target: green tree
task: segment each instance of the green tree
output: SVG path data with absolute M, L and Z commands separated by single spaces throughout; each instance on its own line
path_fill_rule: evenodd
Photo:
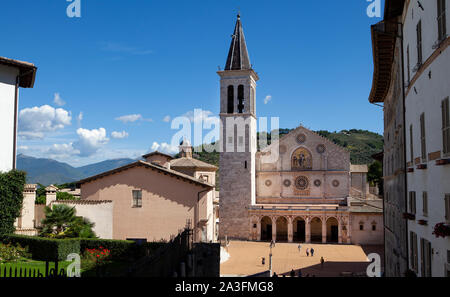
M 370 184 L 373 185 L 378 185 L 379 189 L 380 195 L 383 195 L 384 188 L 383 179 L 383 170 L 382 163 L 378 161 L 374 161 L 373 163 L 369 165 L 367 177 Z
M 23 199 L 23 195 L 24 187 L 26 179 L 26 173 L 22 171 L 13 170 L 6 173 L 0 173 L 0 236 L 9 234 L 13 233 L 15 229 L 14 224 L 16 218 L 20 216 L 20 212 L 22 207 Z
M 57 238 L 78 237 L 95 237 L 95 233 L 91 230 L 94 224 L 81 217 L 76 217 L 76 211 L 74 207 L 71 207 L 64 204 L 55 204 L 52 209 L 46 206 L 44 210 L 46 218 L 41 221 L 43 226 L 39 236 Z
M 56 200 L 76 200 L 74 196 L 72 194 L 65 192 L 57 192 L 56 198 L 58 199 Z

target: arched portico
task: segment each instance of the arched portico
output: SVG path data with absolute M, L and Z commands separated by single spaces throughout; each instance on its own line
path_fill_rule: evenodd
M 306 224 L 305 220 L 301 217 L 296 217 L 293 221 L 293 241 L 296 242 L 305 242 L 306 240 Z
M 310 234 L 311 242 L 323 242 L 322 235 L 322 221 L 319 217 L 315 217 L 311 220 L 310 227 Z
M 284 217 L 280 216 L 282 217 L 278 217 L 276 221 L 276 241 L 288 241 L 288 220 Z
M 261 220 L 261 241 L 271 241 L 272 239 L 272 220 L 270 217 L 264 216 Z
M 332 242 L 336 243 L 339 242 L 339 224 L 337 219 L 333 217 L 331 217 L 327 219 L 326 224 L 326 242 Z

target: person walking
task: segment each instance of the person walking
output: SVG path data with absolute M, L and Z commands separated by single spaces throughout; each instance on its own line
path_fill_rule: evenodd
M 309 247 L 308 249 L 307 247 L 306 252 L 307 258 L 309 255 Z
M 320 260 L 321 265 L 321 269 L 323 269 L 324 265 L 324 261 L 325 263 L 323 256 L 322 256 Z
M 315 249 L 311 248 L 311 256 L 315 255 L 314 254 L 314 250 Z
M 298 246 L 298 250 L 300 253 L 301 249 L 301 244 L 299 244 Z
M 295 271 L 292 269 L 290 273 L 290 277 L 295 277 Z

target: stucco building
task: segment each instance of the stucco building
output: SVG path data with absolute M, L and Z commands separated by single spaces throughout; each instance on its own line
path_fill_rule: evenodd
M 194 240 L 199 241 L 215 241 L 215 219 L 213 207 L 215 196 L 215 173 L 217 167 L 192 158 L 192 148 L 188 142 L 184 141 L 180 146 L 180 159 L 158 152 L 154 152 L 144 156 L 145 161 L 138 161 L 116 169 L 85 179 L 79 182 L 81 189 L 81 200 L 54 202 L 75 205 L 78 214 L 88 218 L 96 224 L 95 230 L 101 238 L 144 240 L 151 241 L 168 240 L 171 236 L 175 235 L 188 224 L 194 229 Z
M 34 84 L 37 68 L 31 63 L 14 60 L 2 57 L 0 57 L 0 139 L 2 144 L 0 148 L 0 172 L 9 171 L 16 168 L 16 155 L 17 135 L 19 88 L 32 88 Z
M 220 237 L 247 240 L 273 240 L 293 242 L 324 242 L 374 244 L 383 244 L 382 202 L 377 196 L 370 193 L 366 178 L 367 166 L 351 166 L 349 152 L 315 133 L 301 126 L 279 139 L 261 151 L 257 151 L 256 136 L 256 83 L 259 79 L 250 62 L 241 21 L 238 16 L 225 68 L 218 72 L 220 79 L 220 115 L 222 124 L 221 135 L 220 172 L 220 222 L 219 229 Z
M 400 27 L 403 3 L 392 1 L 386 1 L 384 20 L 371 27 L 374 64 L 373 84 L 369 98 L 369 102 L 376 105 L 383 104 L 384 122 L 384 148 L 382 156 L 383 166 L 384 194 L 384 203 L 385 275 L 389 277 L 403 276 L 408 267 L 407 222 L 404 216 L 406 209 L 406 175 L 405 152 L 405 122 L 404 113 L 403 70 L 401 26 Z
M 384 157 L 386 228 L 386 271 L 388 276 L 402 276 L 408 268 L 420 276 L 450 276 L 450 186 L 448 182 L 450 178 L 450 117 L 449 106 L 450 86 L 449 82 L 450 56 L 448 31 L 449 27 L 448 8 L 450 4 L 448 0 L 419 1 L 415 0 L 391 0 L 386 2 L 384 21 L 372 27 L 372 38 L 374 42 L 374 58 L 375 66 L 374 81 L 370 101 L 375 102 L 384 102 L 385 112 L 385 148 Z M 397 251 L 399 255 L 389 254 Z

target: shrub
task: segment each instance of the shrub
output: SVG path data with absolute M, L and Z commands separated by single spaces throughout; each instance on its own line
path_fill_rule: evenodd
M 92 249 L 98 249 L 100 246 L 110 251 L 110 255 L 111 259 L 116 260 L 125 260 L 135 255 L 136 248 L 136 244 L 132 241 L 120 240 L 96 239 L 86 239 L 82 238 L 84 239 L 80 239 L 80 247 L 81 251 L 84 251 Z
M 57 261 L 66 260 L 68 255 L 72 253 L 80 253 L 80 239 L 50 239 L 38 237 L 19 235 L 7 235 L 1 240 L 5 243 L 15 244 L 19 244 L 27 248 L 33 259 L 37 260 L 46 261 Z
M 9 234 L 13 233 L 15 229 L 14 224 L 16 218 L 20 216 L 20 212 L 22 207 L 23 199 L 23 194 L 26 177 L 25 172 L 13 170 L 6 173 L 0 173 L 0 236 Z
M 25 248 L 24 248 L 19 245 L 16 246 L 9 243 L 7 244 L 0 244 L 0 263 L 5 262 L 9 262 L 19 260 L 20 258 L 29 256 Z

